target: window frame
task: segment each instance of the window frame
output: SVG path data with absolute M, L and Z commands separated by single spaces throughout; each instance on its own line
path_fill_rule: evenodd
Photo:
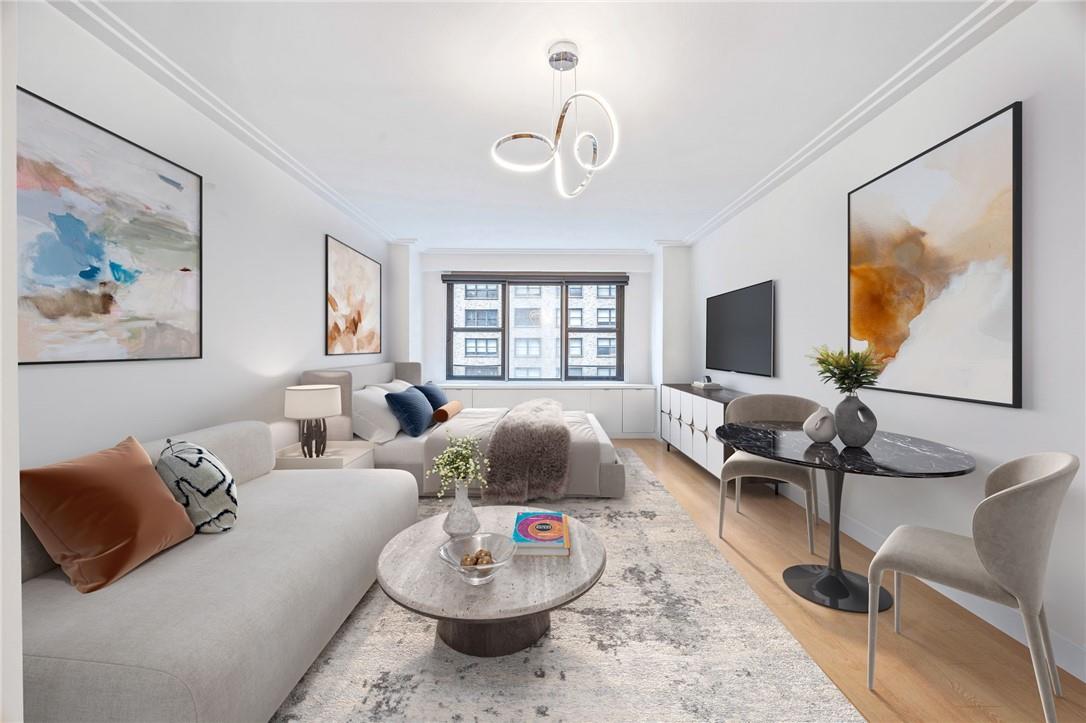
M 450 381 L 466 381 L 470 380 L 511 382 L 528 381 L 624 381 L 625 293 L 628 277 L 624 274 L 565 274 L 497 273 L 488 272 L 479 274 L 457 273 L 443 274 L 442 279 L 447 288 L 446 331 L 446 379 Z M 513 328 L 525 329 L 538 327 L 515 327 L 510 301 L 511 285 L 532 287 L 552 284 L 560 286 L 560 325 L 558 337 L 560 376 L 555 378 L 513 377 L 511 363 L 515 350 L 511 340 Z M 498 361 L 498 374 L 492 375 L 470 374 L 454 375 L 454 340 L 456 333 L 484 332 L 497 335 Z M 455 288 L 457 284 L 494 285 L 498 287 L 497 298 L 473 296 L 471 300 L 498 301 L 497 326 L 453 326 L 455 314 Z M 614 287 L 614 325 L 598 326 L 600 308 L 596 308 L 595 326 L 585 326 L 585 286 L 597 288 L 597 299 L 612 302 L 612 296 L 598 296 L 599 287 Z M 600 364 L 585 363 L 585 338 L 604 336 L 614 337 L 614 356 L 599 357 Z M 598 369 L 614 369 L 614 374 L 607 376 L 570 376 L 570 367 L 583 370 L 586 366 Z M 582 354 L 571 365 L 570 348 L 572 335 L 578 335 Z M 582 314 L 578 325 L 572 325 L 570 318 L 570 299 L 575 299 Z M 580 296 L 569 294 L 570 287 L 581 288 Z M 542 357 L 542 340 L 539 341 L 540 354 L 525 359 Z M 537 298 L 536 294 L 524 294 L 518 298 Z M 493 356 L 489 354 L 474 354 L 475 358 Z M 466 308 L 463 322 L 467 322 Z M 465 290 L 464 300 L 469 300 Z

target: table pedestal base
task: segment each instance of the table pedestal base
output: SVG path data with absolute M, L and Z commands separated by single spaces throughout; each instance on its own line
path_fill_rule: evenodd
M 837 610 L 865 613 L 868 609 L 868 582 L 865 576 L 846 570 L 835 570 L 823 565 L 795 565 L 784 570 L 783 579 L 791 590 L 800 596 L 814 603 Z M 884 588 L 880 587 L 879 598 L 879 611 L 888 610 L 892 604 L 891 594 Z
M 437 626 L 437 635 L 449 647 L 464 654 L 479 657 L 494 657 L 512 654 L 530 646 L 539 640 L 550 628 L 550 612 L 543 612 L 520 619 L 491 623 L 470 623 L 451 620 L 439 620 Z

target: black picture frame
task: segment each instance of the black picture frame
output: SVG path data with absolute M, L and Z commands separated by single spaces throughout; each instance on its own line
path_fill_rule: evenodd
M 1023 403 L 1022 374 L 1022 121 L 1023 101 L 1015 101 L 859 186 L 849 191 L 847 199 L 846 274 L 847 301 L 846 310 L 846 333 L 847 349 L 851 351 L 852 338 L 851 334 L 852 202 L 853 194 L 1009 111 L 1012 115 L 1012 344 L 1012 360 L 1011 401 L 1007 402 L 889 388 L 878 385 L 864 388 L 870 390 L 1011 408 L 1021 408 Z
M 203 239 L 203 179 L 202 175 L 133 141 L 22 86 L 17 85 L 16 90 L 78 120 L 103 133 L 127 144 L 153 157 L 193 176 L 196 180 L 198 200 L 197 216 L 198 220 L 198 233 L 196 233 L 198 266 L 198 351 L 197 355 L 159 357 L 101 359 L 67 360 L 18 361 L 18 366 L 36 366 L 66 364 L 98 364 L 124 362 L 145 362 L 191 360 L 203 359 L 204 341 L 203 333 L 204 329 L 203 280 L 204 274 Z
M 330 234 L 325 234 L 325 261 L 324 294 L 323 302 L 325 314 L 324 338 L 325 356 L 355 356 L 381 354 L 383 349 L 383 266 L 380 262 Z M 330 324 L 328 297 L 330 283 L 329 266 L 330 259 L 329 246 L 334 242 L 378 265 L 378 294 L 379 304 L 377 329 L 378 333 L 378 347 L 377 351 L 361 352 L 332 352 L 329 347 L 328 332 Z

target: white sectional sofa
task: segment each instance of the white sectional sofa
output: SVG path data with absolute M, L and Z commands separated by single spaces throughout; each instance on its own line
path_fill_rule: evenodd
M 417 485 L 411 474 L 395 470 L 274 471 L 275 455 L 268 425 L 250 420 L 172 436 L 206 446 L 226 464 L 240 483 L 238 523 L 229 533 L 197 535 L 155 557 L 110 586 L 86 595 L 76 591 L 23 523 L 23 589 L 25 708 L 27 721 L 264 721 L 276 710 L 375 580 L 378 554 L 391 537 L 417 520 Z M 155 461 L 163 442 L 143 443 Z

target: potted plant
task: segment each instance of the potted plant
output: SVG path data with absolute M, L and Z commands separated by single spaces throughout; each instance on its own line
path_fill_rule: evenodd
M 837 434 L 845 445 L 851 447 L 862 447 L 872 438 L 877 428 L 877 419 L 871 410 L 858 398 L 857 391 L 860 387 L 875 385 L 883 369 L 882 365 L 869 350 L 858 351 L 832 350 L 824 345 L 815 349 L 811 357 L 823 382 L 832 384 L 846 396 L 835 408 L 834 417 Z
M 470 436 L 460 437 L 450 436 L 447 447 L 434 459 L 433 466 L 427 474 L 439 476 L 441 483 L 437 497 L 443 497 L 451 486 L 455 491 L 454 502 L 443 524 L 444 531 L 452 538 L 474 534 L 480 528 L 480 524 L 472 508 L 468 495 L 468 487 L 476 482 L 482 487 L 486 487 L 486 477 L 489 471 L 489 461 L 482 453 L 478 439 Z

